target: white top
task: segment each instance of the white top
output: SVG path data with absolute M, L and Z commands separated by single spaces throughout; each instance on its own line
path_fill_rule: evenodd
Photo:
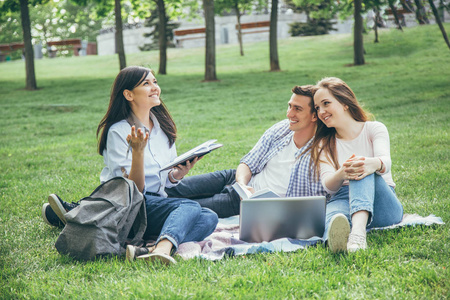
M 288 145 L 279 152 L 271 159 L 267 163 L 264 169 L 259 173 L 253 176 L 249 184 L 252 187 L 257 191 L 267 188 L 270 189 L 281 197 L 285 197 L 287 192 L 292 168 L 295 162 L 295 155 L 298 150 L 292 138 L 291 139 Z
M 169 147 L 169 141 L 166 135 L 162 130 L 159 123 L 154 115 L 150 114 L 152 120 L 154 125 L 150 133 L 148 143 L 144 153 L 144 167 L 145 181 L 144 192 L 158 193 L 163 197 L 168 197 L 164 190 L 166 186 L 171 187 L 177 185 L 170 182 L 168 178 L 168 174 L 170 170 L 160 172 L 161 167 L 173 161 L 177 156 L 175 144 Z M 106 148 L 103 152 L 105 166 L 100 175 L 100 180 L 102 183 L 114 177 L 122 176 L 121 167 L 124 167 L 128 175 L 131 169 L 132 153 L 131 149 L 126 159 L 128 144 L 126 140 L 127 135 L 131 133 L 131 126 L 126 119 L 112 125 L 108 131 Z M 143 126 L 143 130 L 148 131 L 147 127 Z M 136 130 L 139 128 L 136 125 Z
M 353 154 L 357 156 L 372 157 L 377 157 L 381 159 L 384 165 L 384 173 L 375 172 L 381 176 L 389 186 L 395 187 L 395 184 L 392 178 L 391 171 L 390 144 L 388 131 L 385 125 L 376 121 L 369 121 L 365 123 L 360 134 L 353 140 L 344 140 L 336 138 L 337 159 L 340 166 Z M 332 191 L 327 188 L 324 183 L 326 178 L 336 172 L 336 170 L 330 163 L 322 162 L 320 164 L 320 174 L 323 185 L 326 191 L 331 194 L 335 194 L 337 191 Z M 323 152 L 322 151 L 321 161 L 327 161 Z M 345 180 L 343 185 L 349 185 L 348 180 Z

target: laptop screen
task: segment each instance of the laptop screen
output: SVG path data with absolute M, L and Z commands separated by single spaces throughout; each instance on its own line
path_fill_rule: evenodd
M 304 239 L 308 239 L 314 236 L 322 237 L 325 229 L 325 215 L 326 199 L 323 195 L 322 196 L 306 197 L 251 199 L 241 201 L 240 222 L 240 240 L 248 242 L 259 242 L 275 240 L 281 238 Z

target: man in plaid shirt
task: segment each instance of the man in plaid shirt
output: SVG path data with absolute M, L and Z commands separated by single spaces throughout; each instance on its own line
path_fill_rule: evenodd
M 311 143 L 316 129 L 317 116 L 314 107 L 312 91 L 313 86 L 308 85 L 304 86 L 296 86 L 292 89 L 293 93 L 288 103 L 287 119 L 277 123 L 266 131 L 251 151 L 241 159 L 240 163 L 236 170 L 224 170 L 206 174 L 188 177 L 180 181 L 179 185 L 166 190 L 169 197 L 182 197 L 196 200 L 204 207 L 208 207 L 217 213 L 221 218 L 239 214 L 240 206 L 240 197 L 231 186 L 236 181 L 253 193 L 260 190 L 268 188 L 281 197 L 319 196 L 326 195 L 321 183 L 315 176 L 313 167 L 310 163 L 310 153 L 305 151 Z

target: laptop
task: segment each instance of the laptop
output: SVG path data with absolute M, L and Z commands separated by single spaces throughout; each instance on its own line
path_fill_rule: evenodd
M 322 237 L 325 229 L 325 214 L 326 200 L 325 196 L 312 196 L 310 197 L 268 198 L 264 198 L 242 199 L 240 206 L 240 226 L 239 239 L 248 242 L 254 242 L 259 243 L 267 240 L 267 242 L 281 238 L 304 239 L 308 239 L 314 236 Z

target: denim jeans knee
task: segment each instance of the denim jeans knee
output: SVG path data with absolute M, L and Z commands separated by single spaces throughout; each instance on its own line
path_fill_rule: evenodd
M 363 210 L 368 211 L 370 215 L 368 221 L 367 228 L 382 227 L 392 225 L 400 222 L 403 216 L 403 207 L 397 198 L 393 187 L 388 186 L 384 179 L 379 174 L 372 174 L 359 181 L 349 180 L 349 186 L 342 186 L 337 193 L 333 195 L 327 204 L 326 209 L 326 218 L 325 231 L 323 240 L 327 240 L 328 236 L 328 229 L 331 219 L 335 214 L 340 213 L 344 214 L 348 219 L 351 225 L 351 217 L 353 213 Z

